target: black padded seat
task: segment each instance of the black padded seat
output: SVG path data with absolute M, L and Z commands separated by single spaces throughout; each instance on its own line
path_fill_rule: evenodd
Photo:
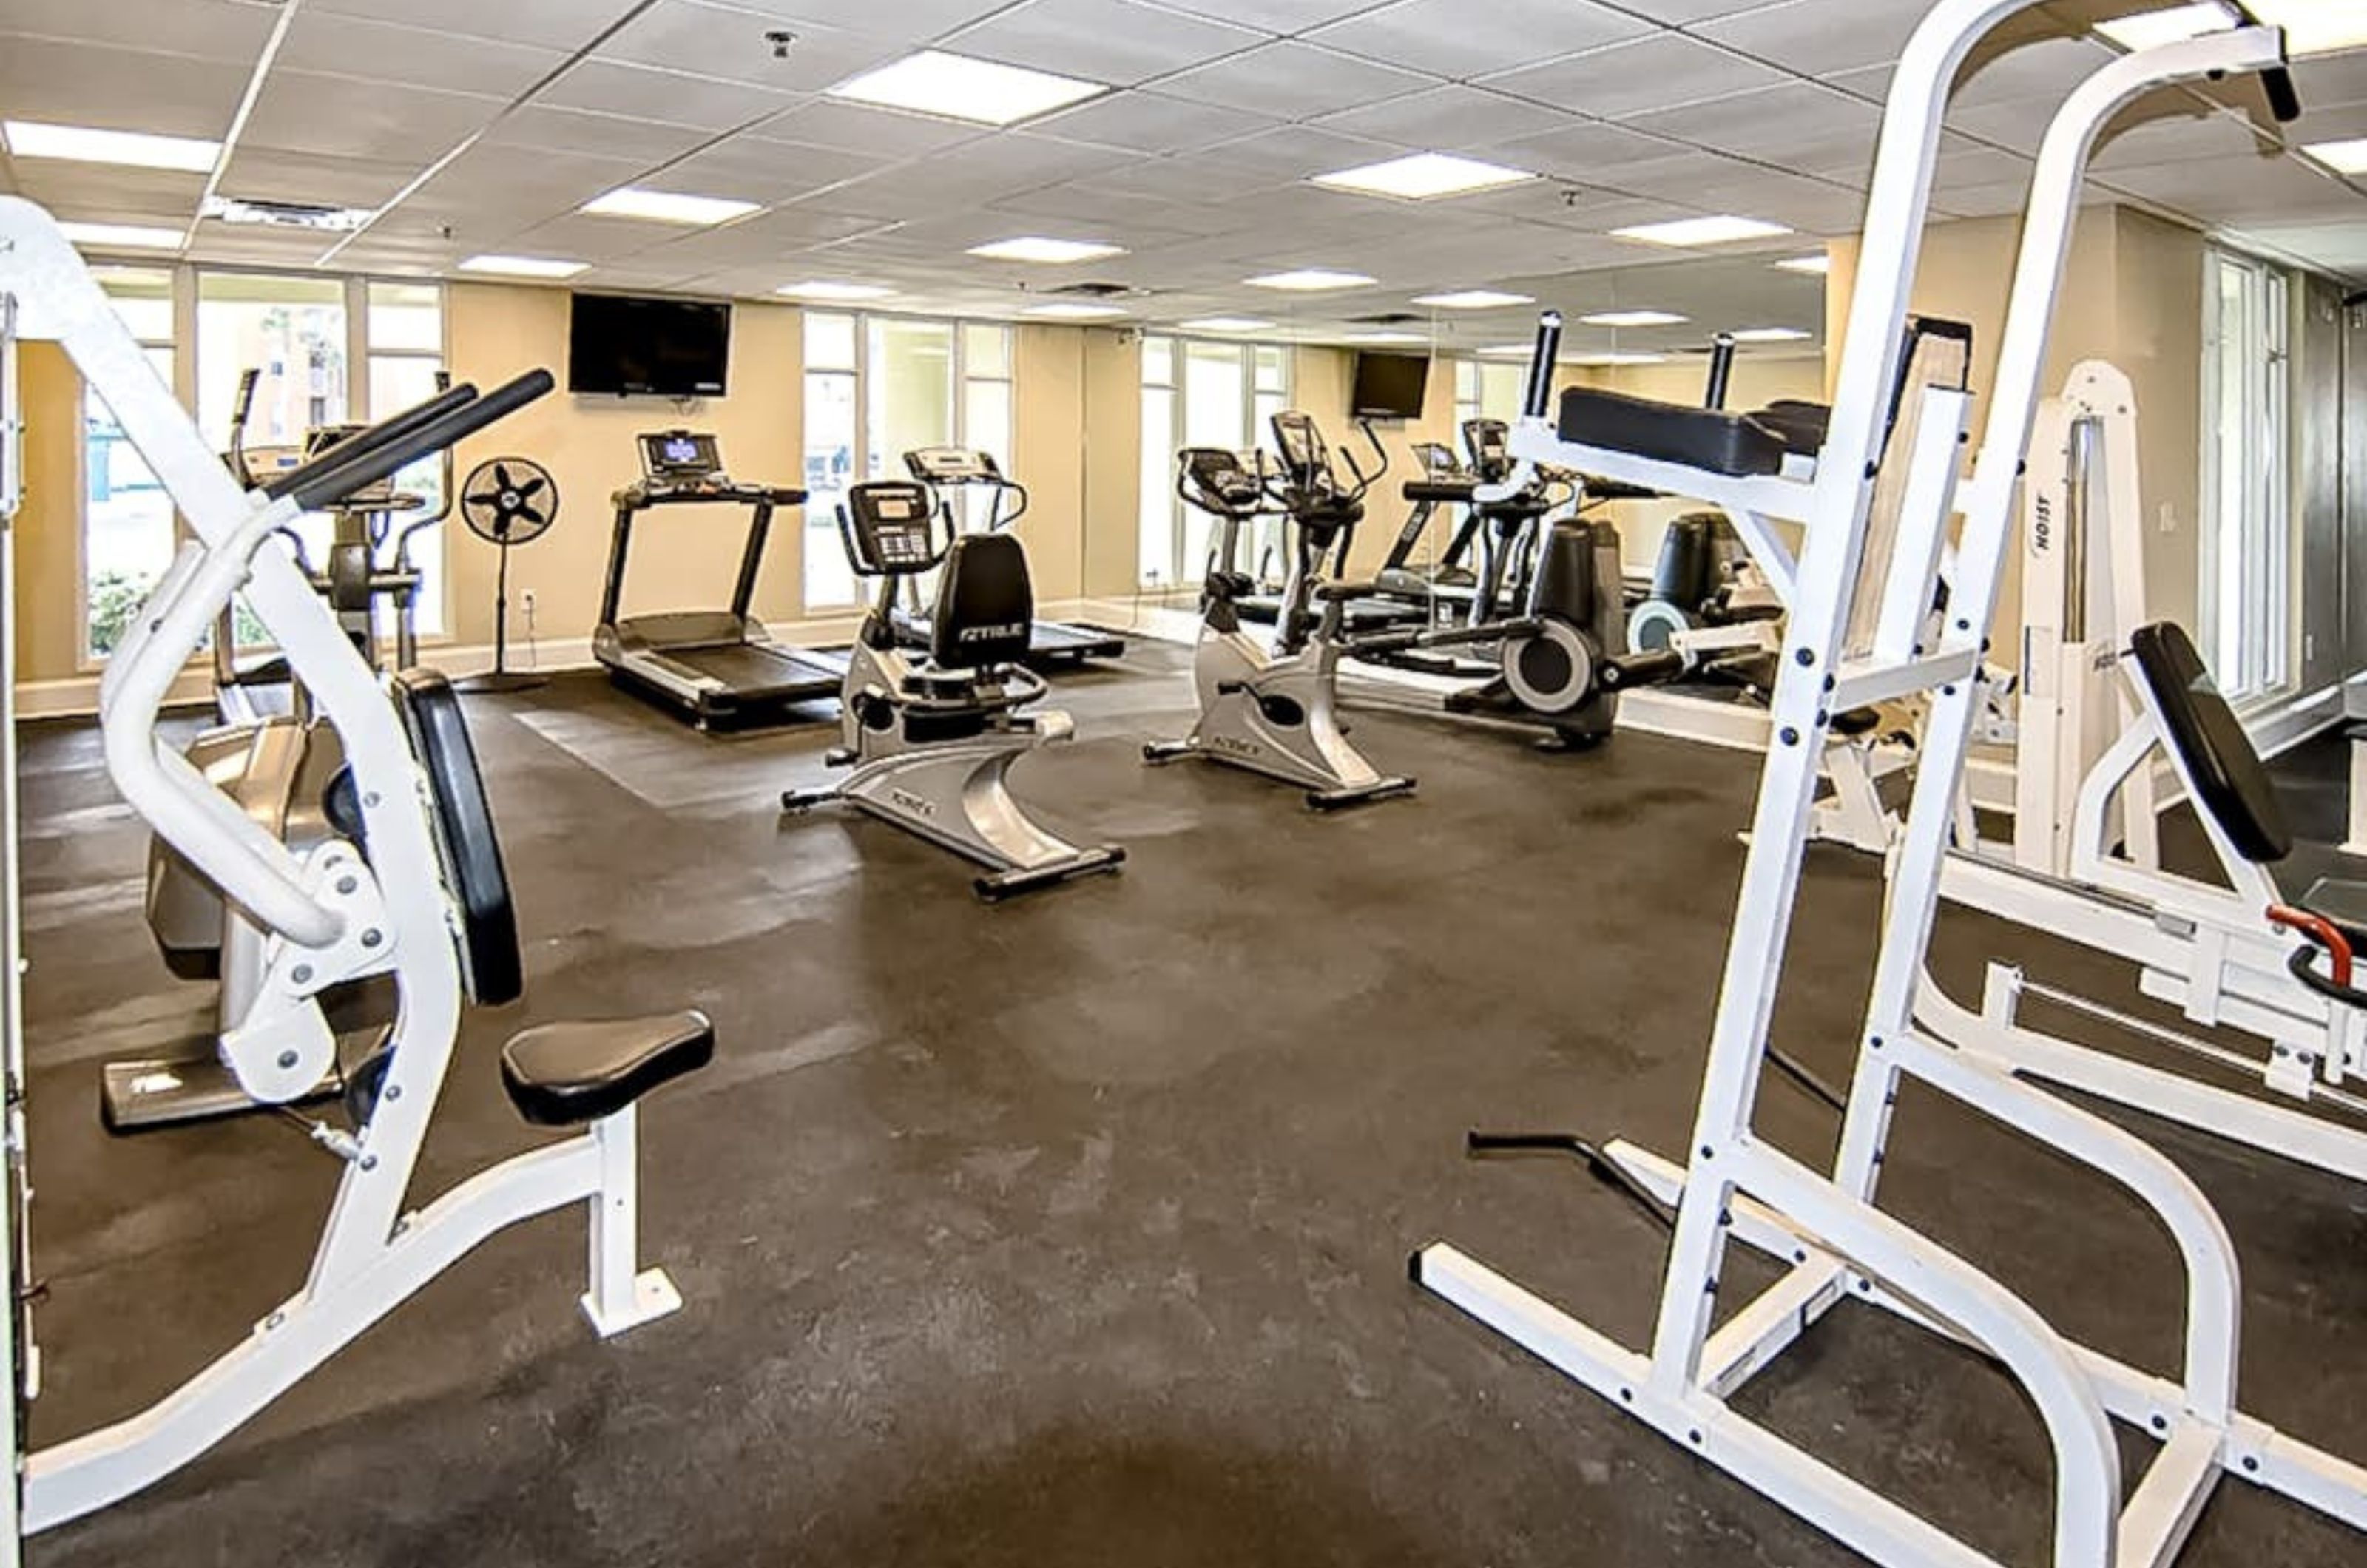
M 713 1058 L 714 1036 L 711 1020 L 697 1010 L 620 1020 L 553 1023 L 527 1029 L 510 1040 L 501 1053 L 504 1087 L 523 1119 L 539 1127 L 583 1126 L 627 1108 L 657 1088 L 705 1066 Z
M 1560 439 L 1738 479 L 1779 474 L 1791 446 L 1783 435 L 1753 416 L 1664 402 L 1591 388 L 1570 388 L 1562 394 L 1558 428 Z
M 2131 636 L 2131 651 L 2139 674 L 2155 698 L 2166 728 L 2165 742 L 2177 752 L 2204 808 L 2208 809 L 2240 855 L 2254 864 L 2272 864 L 2289 856 L 2293 840 L 2266 769 L 2232 708 L 2216 688 L 2189 636 L 2175 623 L 2160 622 L 2137 628 Z
M 1018 662 L 1031 650 L 1034 614 L 1032 581 L 1025 548 L 1017 538 L 1006 534 L 964 536 L 956 540 L 946 557 L 931 622 L 931 658 L 943 668 L 977 669 Z

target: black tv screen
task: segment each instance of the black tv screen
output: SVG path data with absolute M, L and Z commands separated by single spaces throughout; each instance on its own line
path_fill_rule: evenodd
M 730 304 L 671 299 L 574 294 L 572 300 L 569 389 L 572 393 L 599 395 L 721 396 L 727 389 L 731 310 Z
M 1360 352 L 1356 364 L 1352 406 L 1354 416 L 1361 419 L 1413 420 L 1421 417 L 1431 362 L 1427 355 Z

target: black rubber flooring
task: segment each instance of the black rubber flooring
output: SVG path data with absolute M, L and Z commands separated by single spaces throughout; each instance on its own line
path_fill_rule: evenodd
M 1570 758 L 1439 720 L 1363 715 L 1357 737 L 1384 766 L 1419 775 L 1420 797 L 1326 818 L 1285 787 L 1202 764 L 1143 770 L 1139 742 L 1181 730 L 1189 699 L 1172 650 L 1141 650 L 1120 671 L 1060 680 L 1082 739 L 1021 764 L 1015 784 L 1048 818 L 1133 852 L 1126 873 L 995 908 L 975 903 L 965 866 L 882 825 L 827 815 L 780 823 L 775 793 L 819 776 L 826 728 L 708 739 L 587 677 L 471 709 L 523 906 L 531 987 L 525 1004 L 470 1020 L 425 1164 L 419 1198 L 535 1141 L 498 1092 L 497 1044 L 530 1021 L 699 1005 L 719 1021 L 719 1063 L 651 1102 L 644 1122 L 644 1246 L 688 1299 L 683 1314 L 606 1344 L 579 1317 L 583 1228 L 556 1216 L 496 1238 L 226 1443 L 152 1492 L 36 1542 L 40 1568 L 170 1562 L 179 1568 L 556 1568 L 587 1564 L 1308 1568 L 1842 1564 L 1849 1553 L 1409 1284 L 1408 1251 L 1444 1236 L 1635 1344 L 1648 1336 L 1663 1236 L 1632 1203 L 1562 1161 L 1467 1162 L 1467 1128 L 1546 1125 L 1682 1148 L 1707 1034 L 1757 768 L 1748 758 L 1640 737 Z M 267 1120 L 109 1141 L 94 1115 L 96 1063 L 202 1030 L 212 993 L 167 977 L 139 919 L 144 835 L 111 795 L 91 732 L 37 729 L 26 746 L 34 1178 L 48 1387 L 33 1423 L 46 1441 L 132 1413 L 232 1344 L 301 1279 L 336 1173 L 294 1130 Z M 1743 1397 L 1743 1407 L 2019 1563 L 2044 1558 L 2049 1463 L 2034 1416 L 1992 1371 L 1891 1319 L 1844 1307 Z M 2113 1190 L 1925 1092 L 1903 1100 L 1885 1190 L 1894 1207 L 1993 1269 L 2070 1332 L 2158 1370 L 2175 1354 L 2180 1311 L 2169 1244 Z M 2353 1190 L 2168 1131 L 2160 1140 L 2221 1203 L 2248 1267 L 2248 1404 L 2302 1435 L 2367 1458 L 2367 1208 Z M 1870 862 L 1816 851 L 1778 1038 L 1831 1075 L 1846 1069 L 1880 886 Z M 2360 1537 L 2231 1484 L 2209 1508 L 2188 1562 L 2315 1568 L 2361 1561 Z M 1969 917 L 1946 917 L 1940 969 L 1969 998 L 1989 953 L 2125 1005 L 2134 987 L 2110 963 Z M 1831 1118 L 1806 1096 L 1771 1081 L 1760 1125 L 1806 1158 L 1828 1152 Z M 1738 1259 L 1729 1294 L 1766 1277 Z

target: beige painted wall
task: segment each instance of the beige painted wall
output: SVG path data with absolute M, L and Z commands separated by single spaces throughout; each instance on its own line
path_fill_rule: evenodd
M 26 432 L 24 442 L 24 502 L 17 524 L 15 601 L 0 604 L 0 615 L 12 615 L 18 681 L 26 684 L 74 677 L 81 668 L 81 518 L 84 484 L 82 444 L 79 439 L 81 378 L 62 349 L 48 344 L 25 344 L 19 350 L 19 389 Z
M 1080 332 L 1080 415 L 1082 592 L 1093 597 L 1126 599 L 1135 594 L 1138 564 L 1138 512 L 1143 459 L 1140 393 L 1141 360 L 1139 337 L 1131 332 L 1090 329 Z M 1161 455 L 1161 475 L 1172 455 Z
M 563 496 L 561 520 L 545 538 L 515 553 L 512 565 L 513 626 L 523 626 L 515 602 L 527 588 L 538 594 L 538 633 L 546 639 L 588 638 L 596 619 L 611 528 L 610 494 L 640 475 L 635 435 L 681 423 L 715 432 L 730 472 L 753 482 L 796 486 L 802 473 L 802 313 L 791 307 L 742 302 L 733 310 L 730 392 L 681 414 L 663 401 L 551 395 L 462 446 L 457 457 L 462 473 L 490 456 L 529 455 L 550 468 Z M 447 331 L 454 376 L 487 387 L 539 366 L 565 376 L 569 295 L 560 289 L 457 283 L 447 290 Z M 747 515 L 742 508 L 664 508 L 639 518 L 625 598 L 626 613 L 715 607 L 728 600 Z M 448 528 L 450 623 L 455 642 L 476 647 L 492 641 L 496 551 L 455 523 Z M 770 621 L 793 622 L 800 616 L 801 533 L 798 512 L 777 514 L 756 597 L 757 613 Z
M 1085 570 L 1085 448 L 1082 438 L 1085 419 L 1085 333 L 1072 327 L 1021 326 L 1014 332 L 1014 422 L 1012 477 L 1028 488 L 1031 504 L 1018 529 L 1026 545 L 1036 595 L 1042 600 L 1073 598 L 1081 592 Z

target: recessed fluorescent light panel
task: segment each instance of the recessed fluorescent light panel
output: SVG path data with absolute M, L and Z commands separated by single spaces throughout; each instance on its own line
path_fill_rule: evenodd
M 1125 310 L 1113 306 L 1079 303 L 1054 303 L 1029 308 L 1021 312 L 1022 316 L 1038 319 L 1068 321 L 1089 321 L 1115 319 L 1127 314 Z
M 696 226 L 709 226 L 723 223 L 758 210 L 758 204 L 737 199 L 660 191 L 639 187 L 619 187 L 586 204 L 579 210 L 587 215 L 618 217 Z
M 277 201 L 258 201 L 216 195 L 206 197 L 199 212 L 203 218 L 230 224 L 301 230 L 332 233 L 351 233 L 366 226 L 376 215 L 376 209 Z
M 1808 341 L 1813 334 L 1804 330 L 1784 327 L 1764 327 L 1737 330 L 1726 334 L 1738 344 L 1772 344 Z
M 2229 28 L 2236 24 L 2231 11 L 2214 0 L 2169 9 L 2145 12 L 2097 24 L 2095 31 L 2125 50 L 2135 51 Z
M 1785 235 L 1794 231 L 1783 225 L 1733 215 L 1719 215 L 1622 228 L 1612 231 L 1614 237 L 1669 246 L 1692 247 L 1722 244 Z
M 884 286 L 826 280 L 816 280 L 782 287 L 776 292 L 793 299 L 836 303 L 856 303 L 892 297 L 897 290 Z
M 1126 254 L 1122 247 L 1103 243 L 1030 236 L 992 243 L 972 248 L 968 254 L 986 259 L 1058 265 L 1064 265 L 1105 259 Z
M 63 221 L 58 225 L 66 239 L 74 245 L 108 249 L 179 250 L 185 232 L 179 229 L 112 223 Z
M 826 96 L 994 126 L 1009 126 L 1110 92 L 1106 85 L 926 50 L 827 89 Z
M 1487 289 L 1469 289 L 1414 297 L 1412 303 L 1429 308 L 1453 310 L 1481 310 L 1507 308 L 1535 304 L 1535 298 L 1526 295 Z
M 1820 254 L 1785 259 L 1773 264 L 1777 268 L 1806 275 L 1827 276 L 1830 269 L 1830 259 L 1829 255 Z
M 1686 322 L 1689 319 L 1682 315 L 1657 310 L 1630 310 L 1589 314 L 1578 318 L 1582 324 L 1612 328 L 1640 328 L 1679 325 Z
M 192 173 L 210 173 L 222 150 L 220 141 L 8 119 L 0 125 L 9 152 L 17 158 L 72 161 Z
M 2303 145 L 2300 152 L 2339 175 L 2367 175 L 2367 139 L 2353 140 Z
M 1234 333 L 1263 331 L 1273 328 L 1276 323 L 1263 319 L 1222 316 L 1190 320 L 1179 323 L 1179 330 L 1220 333 Z
M 1425 200 L 1500 188 L 1534 180 L 1538 176 L 1525 171 L 1437 152 L 1422 152 L 1379 164 L 1313 176 L 1311 183 L 1328 188 L 1413 200 Z
M 481 254 L 466 259 L 458 264 L 458 271 L 481 275 L 556 280 L 571 277 L 587 270 L 588 264 L 570 260 L 500 254 Z
M 1373 287 L 1378 280 L 1365 275 L 1327 269 L 1310 268 L 1264 275 L 1245 280 L 1246 286 L 1287 292 L 1318 292 Z

